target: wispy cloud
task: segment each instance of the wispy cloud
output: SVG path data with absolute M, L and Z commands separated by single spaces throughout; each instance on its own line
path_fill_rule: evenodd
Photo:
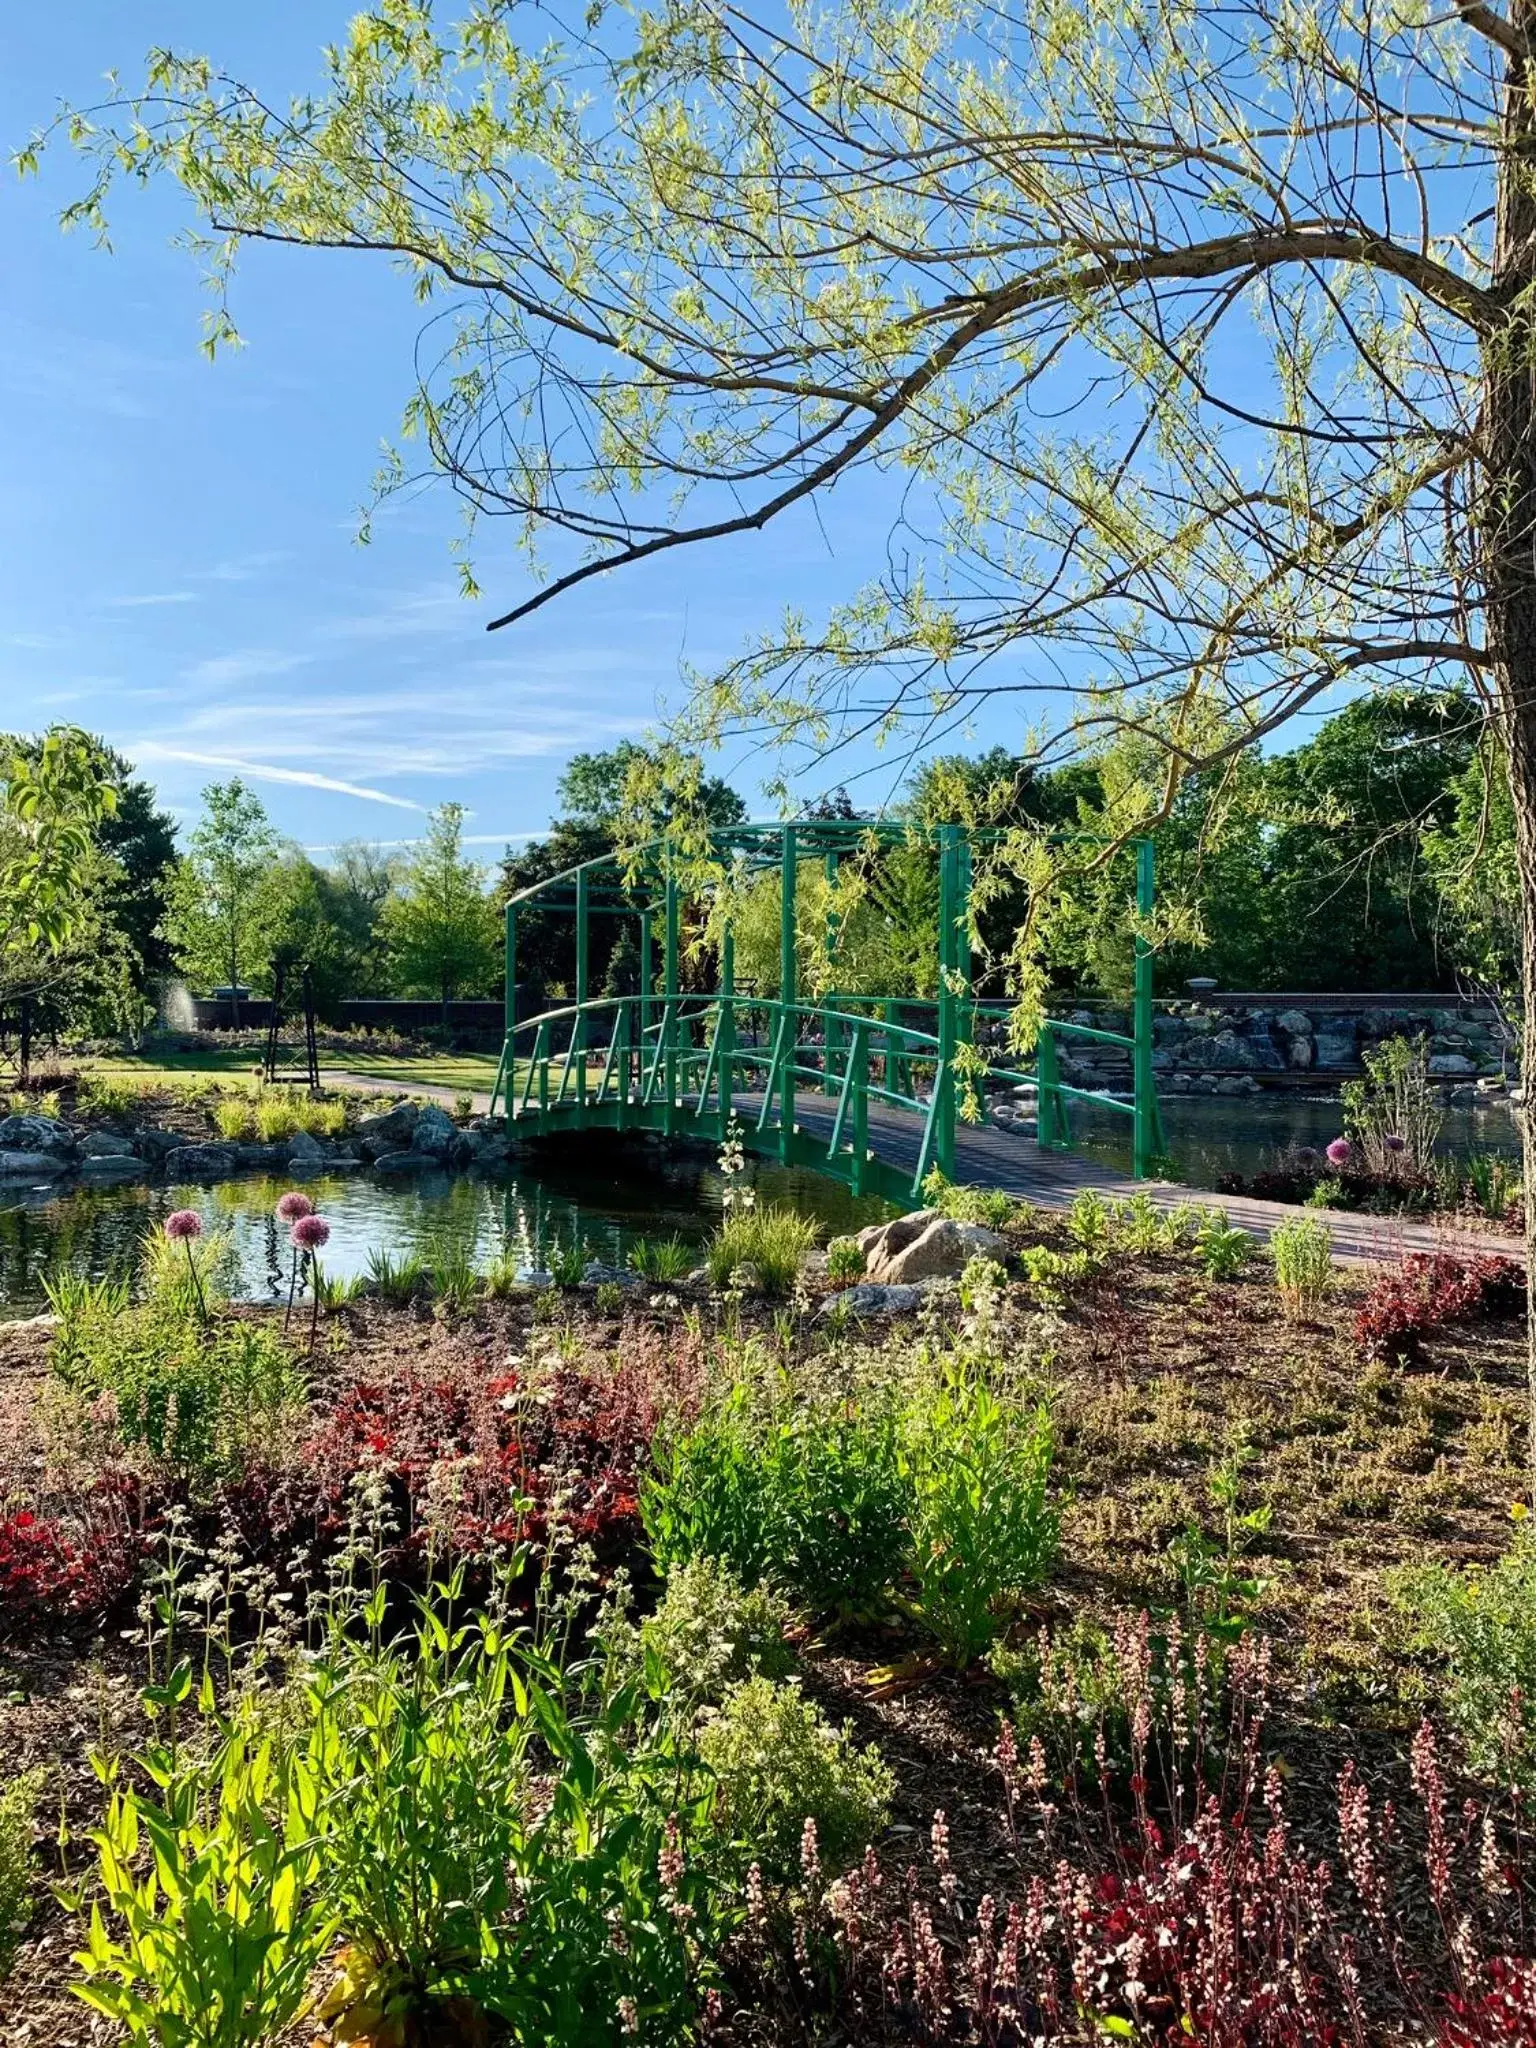
M 180 590 L 167 592 L 127 595 L 107 600 L 109 609 L 170 606 L 195 603 L 199 601 L 198 594 L 191 591 Z
M 207 658 L 194 664 L 184 672 L 185 680 L 195 685 L 216 686 L 258 680 L 287 673 L 307 663 L 312 657 L 302 653 L 283 652 L 267 649 L 247 649 Z
M 194 572 L 194 580 L 227 583 L 240 583 L 254 580 L 270 568 L 278 566 L 292 558 L 290 550 L 273 550 L 258 552 L 226 560 L 207 570 Z
M 257 781 L 267 781 L 325 790 L 412 811 L 421 811 L 424 807 L 414 801 L 366 786 L 327 776 L 312 770 L 293 769 L 222 754 L 212 754 L 169 746 L 152 740 L 129 743 L 126 750 L 137 764 L 158 760 L 179 762 L 219 769 Z

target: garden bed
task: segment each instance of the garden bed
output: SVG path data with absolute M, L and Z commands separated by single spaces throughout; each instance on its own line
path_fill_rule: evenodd
M 785 1825 L 798 1840 L 800 1816 L 760 1807 L 747 1847 L 709 1796 L 664 1824 L 657 1864 L 613 1878 L 659 1914 L 668 1937 L 647 1970 L 670 1987 L 654 2008 L 631 2010 L 622 1956 L 599 1981 L 580 2039 L 684 2039 L 694 2003 L 713 2038 L 743 2042 L 1020 2038 L 1021 2009 L 991 1963 L 983 1975 L 973 1944 L 985 1899 L 1001 1917 L 1062 1859 L 1118 1888 L 1123 1941 L 1162 1924 L 1128 1744 L 1163 1760 L 1167 1688 L 1141 1679 L 1150 1733 L 1105 1678 L 1135 1666 L 1140 1615 L 1166 1678 L 1180 1644 L 1205 1646 L 1184 1712 L 1230 1788 L 1255 1687 L 1268 1688 L 1252 1762 L 1284 1774 L 1291 1858 L 1339 1860 L 1339 1779 L 1405 1815 L 1392 1924 L 1412 1960 L 1388 1968 L 1343 1870 L 1308 1963 L 1326 2005 L 1330 1942 L 1360 1940 L 1369 2038 L 1414 2001 L 1443 2021 L 1458 1990 L 1416 1841 L 1426 1782 L 1496 1796 L 1439 1660 L 1423 1647 L 1404 1604 L 1405 1573 L 1497 1564 L 1524 1499 L 1524 1330 L 1495 1287 L 1380 1343 L 1380 1275 L 1343 1276 L 1284 1314 L 1270 1265 L 1210 1237 L 1160 1238 L 1146 1212 L 1107 1217 L 1087 1201 L 1069 1219 L 1015 1211 L 1005 1226 L 1009 1275 L 973 1267 L 962 1285 L 930 1289 L 922 1316 L 861 1324 L 820 1310 L 836 1283 L 817 1266 L 782 1300 L 663 1283 L 416 1300 L 353 1299 L 308 1342 L 281 1315 L 216 1306 L 178 1354 L 188 1412 L 132 1409 L 139 1384 L 101 1333 L 101 1318 L 154 1314 L 98 1301 L 73 1329 L 0 1328 L 0 1467 L 9 1475 L 9 1550 L 0 1542 L 0 1737 L 9 1770 L 37 1767 L 34 1904 L 1 2005 L 5 2039 L 68 2046 L 118 2038 L 69 1992 L 86 1925 L 41 1887 L 45 1872 L 100 1897 L 89 1835 L 106 1795 L 88 1760 L 116 1753 L 128 1783 L 146 1738 L 139 1601 L 170 1518 L 212 1555 L 189 1569 L 250 1572 L 293 1613 L 354 1535 L 359 1500 L 372 1487 L 373 1557 L 394 1589 L 390 1630 L 406 1626 L 409 1600 L 458 1557 L 461 1611 L 493 1595 L 508 1549 L 531 1546 L 512 1593 L 514 1619 L 563 1614 L 565 1657 L 581 1662 L 603 1594 L 627 1580 L 638 1619 L 707 1551 L 783 1591 L 768 1618 L 773 1684 L 796 1681 L 831 1729 L 851 1723 L 836 1797 L 827 1788 L 810 1871 L 765 1847 Z M 1129 2020 L 1151 2042 L 1189 2038 L 1177 2006 L 1191 1995 L 1148 1968 L 1144 1999 L 1098 1907 L 1087 1909 L 1078 1944 L 1096 1946 L 1100 2015 Z M 722 1695 L 673 1640 L 645 1669 L 660 1691 L 648 1713 L 676 1712 L 688 1685 L 687 1746 Z M 200 1358 L 223 1347 L 220 1386 L 243 1385 L 240 1409 L 196 1420 Z M 835 1528 L 785 1503 L 828 1484 L 827 1445 L 841 1446 Z M 858 1870 L 869 1828 L 884 1887 L 823 1895 L 834 1865 Z M 1215 2032 L 1223 2042 L 1315 2039 L 1300 2023 Z M 1455 1883 L 1477 1891 L 1479 1842 L 1451 1855 Z M 874 1745 L 884 1778 L 854 1783 L 848 1756 Z M 228 1638 L 250 1641 L 258 1602 L 235 1600 Z M 1491 1904 L 1490 1947 L 1509 1946 L 1510 1896 Z M 1440 1745 L 1433 1771 L 1414 1732 L 1428 1714 Z M 1095 1732 L 1108 1731 L 1109 1792 L 1096 1780 Z M 456 2013 L 464 2029 L 419 2040 L 503 2038 Z M 871 1418 L 888 1418 L 895 1450 L 883 1465 Z M 1092 2023 L 1060 2019 L 1051 2038 L 1093 2038 Z M 316 2019 L 271 2037 L 309 2042 L 327 2031 Z M 1256 1780 L 1249 1819 L 1262 1846 L 1267 1819 Z M 687 1879 L 665 1876 L 679 1824 Z M 865 1969 L 860 1940 L 903 1965 Z M 988 1571 L 1003 1573 L 990 1602 L 970 1597 Z M 1498 1994 L 1468 1966 L 1461 1993 Z

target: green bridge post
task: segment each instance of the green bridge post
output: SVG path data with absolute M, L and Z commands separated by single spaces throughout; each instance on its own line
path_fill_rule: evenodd
M 514 1096 L 516 1077 L 515 1043 L 516 1025 L 516 905 L 508 902 L 504 918 L 504 1052 L 498 1084 L 502 1091 L 503 1116 L 509 1115 Z M 494 1116 L 497 1105 L 494 1093 L 489 1112 Z
M 780 1154 L 785 1164 L 790 1161 L 795 1116 L 797 1031 L 796 1003 L 797 991 L 796 912 L 797 869 L 797 837 L 794 825 L 786 825 L 782 831 L 781 888 L 780 1027 L 778 1038 L 781 1056 L 780 1093 Z
M 577 1061 L 576 1086 L 578 1108 L 584 1110 L 586 1103 L 586 1067 L 588 979 L 589 868 L 584 864 L 577 869 L 575 900 L 575 938 L 576 942 L 575 991 L 577 1014 L 573 1022 L 567 1057 L 574 1055 Z
M 834 987 L 829 986 L 824 997 L 822 1026 L 823 1046 L 822 1071 L 822 1094 L 832 1096 L 839 1092 L 840 1081 L 834 1074 L 834 1049 L 841 1049 L 841 1024 L 833 1017 L 839 1003 Z M 835 851 L 829 851 L 824 855 L 823 870 L 829 891 L 825 923 L 825 941 L 829 968 L 834 957 L 838 932 L 838 919 L 832 904 L 838 873 L 838 857 Z
M 669 866 L 664 893 L 664 997 L 662 1023 L 663 1045 L 662 1071 L 665 1090 L 663 1126 L 665 1136 L 675 1135 L 677 1124 L 677 1033 L 676 1007 L 679 993 L 679 902 L 677 881 Z
M 1165 1148 L 1155 1083 L 1153 1018 L 1154 968 L 1152 945 L 1141 930 L 1134 941 L 1133 1005 L 1133 1175 L 1138 1178 L 1150 1177 L 1154 1160 Z M 1155 857 L 1153 841 L 1144 839 L 1137 844 L 1137 908 L 1141 919 L 1150 918 L 1155 905 Z

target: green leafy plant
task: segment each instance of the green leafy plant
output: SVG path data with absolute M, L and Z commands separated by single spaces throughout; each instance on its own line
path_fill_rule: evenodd
M 1112 1205 L 1111 1211 L 1120 1242 L 1128 1252 L 1142 1256 L 1172 1250 L 1178 1241 L 1170 1217 L 1165 1215 L 1147 1193 L 1141 1192 L 1122 1204 Z
M 963 1668 L 986 1650 L 1021 1597 L 1044 1577 L 1056 1555 L 1060 1522 L 1047 1497 L 1055 1442 L 1049 1410 L 1043 1404 L 1025 1416 L 1006 1409 L 980 1375 L 950 1370 L 915 1399 L 901 1419 L 901 1469 L 911 1489 L 909 1566 L 914 1610 L 949 1661 Z
M 504 1299 L 520 1290 L 519 1274 L 525 1265 L 521 1254 L 509 1248 L 503 1248 L 492 1257 L 484 1276 L 485 1291 L 488 1297 L 495 1300 Z
M 309 1999 L 311 1980 L 332 1941 L 335 1919 L 316 1894 L 325 1814 L 313 1758 L 257 1732 L 248 1707 L 221 1725 L 214 1718 L 211 1687 L 205 1685 L 202 1706 L 214 1737 L 210 1743 L 150 1751 L 138 1761 L 155 1792 L 120 1788 L 113 1764 L 97 1759 L 97 1773 L 112 1790 L 103 1824 L 95 1834 L 102 1891 L 114 1925 L 93 1904 L 78 1993 L 88 2005 L 125 2028 L 131 2041 L 161 2048 L 263 2048 L 296 2019 Z M 185 1698 L 193 1680 L 183 1664 L 171 1684 Z
M 81 1081 L 76 1092 L 76 1108 L 82 1116 L 107 1120 L 119 1120 L 134 1114 L 142 1103 L 142 1092 L 134 1080 L 88 1073 Z
M 786 1296 L 792 1289 L 806 1256 L 815 1244 L 817 1229 L 815 1221 L 785 1207 L 756 1207 L 731 1211 L 706 1249 L 705 1261 L 713 1285 L 726 1287 L 742 1267 L 751 1266 L 762 1291 L 769 1296 Z
M 313 1273 L 311 1283 L 320 1308 L 325 1314 L 335 1314 L 362 1296 L 368 1287 L 366 1276 L 358 1274 L 344 1276 L 327 1274 L 317 1269 Z
M 594 1307 L 600 1315 L 612 1316 L 619 1314 L 624 1306 L 625 1290 L 620 1283 L 613 1281 L 604 1281 L 597 1286 L 594 1296 Z
M 429 1278 L 425 1261 L 419 1254 L 406 1254 L 397 1258 L 379 1248 L 369 1252 L 366 1278 L 373 1291 L 382 1299 L 395 1305 L 407 1305 L 426 1289 Z
M 1094 1189 L 1086 1188 L 1079 1191 L 1067 1214 L 1066 1227 L 1070 1236 L 1089 1258 L 1097 1262 L 1107 1257 L 1112 1242 L 1111 1213 L 1103 1197 Z
M 1169 1555 L 1181 1579 L 1186 1610 L 1193 1624 L 1219 1644 L 1235 1642 L 1251 1624 L 1252 1610 L 1261 1599 L 1269 1582 L 1250 1571 L 1243 1561 L 1255 1538 L 1264 1535 L 1271 1527 L 1272 1509 L 1267 1503 L 1245 1511 L 1241 1506 L 1242 1474 L 1253 1453 L 1242 1445 L 1210 1470 L 1207 1483 L 1218 1526 L 1214 1536 L 1192 1521 L 1169 1545 Z
M 865 1255 L 855 1239 L 845 1236 L 832 1239 L 827 1246 L 827 1273 L 829 1281 L 835 1285 L 844 1286 L 855 1282 L 864 1274 L 866 1267 Z
M 759 1674 L 729 1691 L 716 1717 L 705 1724 L 699 1740 L 700 1755 L 716 1786 L 718 1826 L 746 1849 L 768 1875 L 786 1879 L 799 1875 L 807 1820 L 814 1823 L 816 1847 L 825 1868 L 833 1873 L 850 1865 L 886 1826 L 895 1779 L 874 1747 L 858 1748 L 848 1727 L 834 1729 L 794 1684 L 779 1683 Z
M 1196 1249 L 1206 1276 L 1217 1281 L 1236 1278 L 1244 1269 L 1255 1247 L 1255 1241 L 1248 1232 L 1227 1224 L 1221 1210 L 1212 1208 L 1206 1212 L 1195 1239 Z
M 1361 1148 L 1367 1170 L 1374 1176 L 1388 1178 L 1404 1170 L 1422 1175 L 1429 1167 L 1443 1118 L 1428 1071 L 1428 1047 L 1425 1039 L 1411 1040 L 1398 1035 L 1363 1053 L 1365 1077 L 1346 1081 L 1339 1091 L 1346 1134 Z
M 899 1470 L 895 1418 L 878 1404 L 839 1404 L 783 1398 L 757 1411 L 739 1386 L 706 1410 L 689 1430 L 657 1439 L 654 1470 L 642 1479 L 640 1509 L 654 1557 L 664 1573 L 700 1555 L 720 1559 L 749 1587 L 770 1579 L 817 1610 L 869 1611 L 881 1605 L 905 1552 L 904 1516 L 909 1492 Z
M 1314 1320 L 1334 1282 L 1332 1240 L 1327 1226 L 1311 1218 L 1290 1218 L 1278 1225 L 1269 1241 L 1277 1288 L 1288 1315 L 1295 1320 Z
M 290 1090 L 267 1087 L 258 1092 L 254 1105 L 254 1118 L 259 1139 L 264 1143 L 276 1143 L 292 1137 L 300 1127 L 298 1106 Z
M 1312 1209 L 1327 1209 L 1345 1206 L 1349 1195 L 1343 1183 L 1333 1176 L 1322 1176 L 1314 1185 L 1306 1197 L 1303 1206 Z
M 470 1092 L 460 1092 L 455 1094 L 453 1105 L 453 1115 L 458 1122 L 465 1122 L 474 1115 L 474 1098 Z
M 1438 1563 L 1397 1572 L 1390 1584 L 1395 1601 L 1413 1619 L 1420 1643 L 1445 1658 L 1444 1690 L 1447 1713 L 1461 1736 L 1472 1768 L 1487 1779 L 1508 1780 L 1527 1793 L 1536 1787 L 1536 1536 L 1523 1516 L 1509 1549 L 1492 1568 L 1459 1571 Z
M 305 1394 L 305 1378 L 280 1336 L 265 1325 L 241 1320 L 202 1320 L 173 1303 L 153 1302 L 100 1319 L 84 1316 L 60 1325 L 50 1361 L 54 1374 L 73 1394 L 91 1400 L 109 1394 L 115 1403 L 117 1431 L 125 1444 L 141 1447 L 189 1481 L 205 1483 L 236 1469 L 257 1451 L 271 1451 L 300 1412 Z
M 1041 1307 L 1058 1312 L 1066 1308 L 1073 1288 L 1080 1285 L 1090 1277 L 1092 1263 L 1083 1251 L 1063 1254 L 1045 1246 L 1029 1246 L 1021 1249 L 1018 1259 L 1027 1285 Z
M 675 1235 L 665 1240 L 641 1238 L 630 1249 L 628 1261 L 631 1268 L 645 1280 L 661 1283 L 670 1283 L 684 1278 L 694 1263 L 694 1251 L 681 1239 Z
M 635 1628 L 631 1624 L 619 1654 L 626 1664 L 642 1663 L 653 1694 L 700 1704 L 717 1703 L 731 1686 L 756 1675 L 778 1680 L 794 1670 L 795 1656 L 785 1637 L 793 1615 L 783 1596 L 765 1583 L 747 1590 L 725 1564 L 702 1555 L 680 1563 L 669 1575 L 658 1607 Z
M 0 1786 L 0 1984 L 4 1983 L 14 1963 L 17 1950 L 31 1917 L 33 1900 L 33 1870 L 31 1852 L 33 1818 L 46 1776 L 42 1769 L 32 1769 Z
M 938 1168 L 933 1168 L 924 1180 L 922 1187 L 923 1200 L 927 1206 L 956 1221 L 975 1224 L 999 1231 L 1028 1212 L 1028 1205 L 1003 1191 L 957 1186 L 949 1182 Z

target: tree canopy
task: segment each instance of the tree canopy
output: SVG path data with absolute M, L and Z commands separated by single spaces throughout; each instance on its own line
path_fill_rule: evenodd
M 487 891 L 486 870 L 463 855 L 464 806 L 449 802 L 432 811 L 425 836 L 401 861 L 397 888 L 383 906 L 382 925 L 397 982 L 406 994 L 432 996 L 440 1000 L 444 1025 L 448 1022 L 449 1004 L 456 995 L 478 995 L 495 984 L 501 968 L 500 927 Z

